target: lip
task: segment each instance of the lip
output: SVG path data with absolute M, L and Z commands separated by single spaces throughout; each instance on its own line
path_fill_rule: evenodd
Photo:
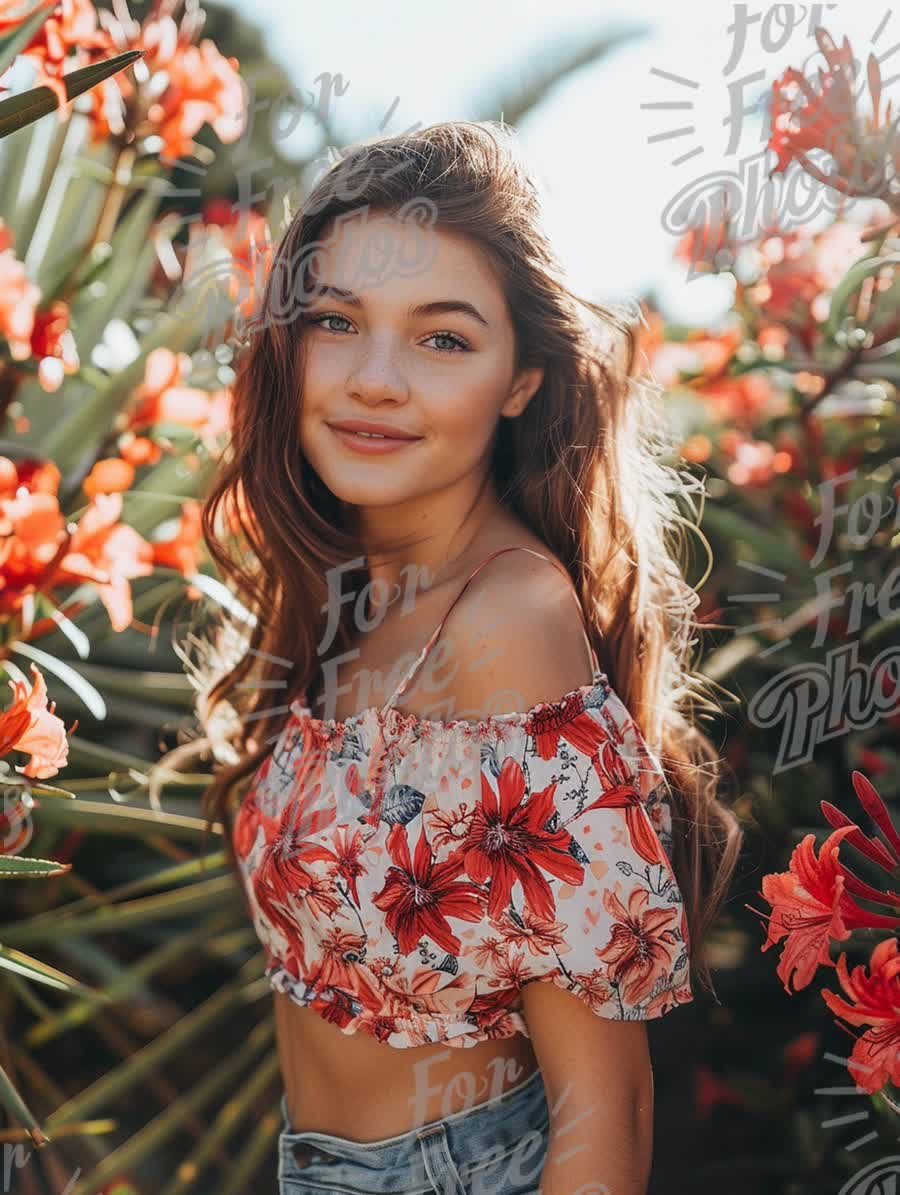
M 332 428 L 349 432 L 365 432 L 376 433 L 395 440 L 413 440 L 422 438 L 386 424 L 370 421 L 353 419 L 347 420 L 334 421 L 329 424 Z
M 353 451 L 366 455 L 381 455 L 394 452 L 419 442 L 423 437 L 390 437 L 386 435 L 383 439 L 366 437 L 346 428 L 342 425 L 328 424 L 329 428 L 344 445 Z

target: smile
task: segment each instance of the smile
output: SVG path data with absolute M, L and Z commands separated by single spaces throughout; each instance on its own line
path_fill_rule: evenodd
M 378 435 L 371 433 L 353 432 L 328 425 L 333 434 L 346 446 L 352 450 L 363 454 L 376 455 L 393 452 L 420 442 L 421 438 L 397 438 Z

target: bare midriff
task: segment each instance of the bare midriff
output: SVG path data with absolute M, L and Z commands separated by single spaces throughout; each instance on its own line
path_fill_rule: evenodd
M 292 1129 L 296 1132 L 317 1131 L 363 1143 L 396 1136 L 482 1103 L 525 1081 L 539 1067 L 529 1037 L 519 1033 L 507 1038 L 485 1040 L 464 1048 L 439 1043 L 403 1048 L 389 1046 L 362 1031 L 345 1035 L 337 1025 L 323 1019 L 317 1011 L 299 1006 L 282 993 L 274 992 L 277 1043 Z

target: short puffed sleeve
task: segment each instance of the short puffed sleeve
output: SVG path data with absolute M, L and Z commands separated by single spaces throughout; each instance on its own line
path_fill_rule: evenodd
M 653 1019 L 693 999 L 690 982 L 688 923 L 681 892 L 671 863 L 671 794 L 665 774 L 627 710 L 612 691 L 607 688 L 600 708 L 582 708 L 543 731 L 538 727 L 523 767 L 507 757 L 496 782 L 508 788 L 507 799 L 515 800 L 521 783 L 522 808 L 529 809 L 529 864 L 521 874 L 524 922 L 533 922 L 523 982 L 549 981 L 579 997 L 596 1015 L 619 1020 Z

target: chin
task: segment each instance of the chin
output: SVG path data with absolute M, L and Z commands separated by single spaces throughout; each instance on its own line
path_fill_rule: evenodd
M 323 482 L 339 501 L 353 506 L 366 507 L 392 506 L 417 497 L 412 486 L 403 486 L 396 477 L 386 477 L 380 482 L 376 479 L 368 479 L 364 481 L 358 477 L 337 476 L 320 473 Z

